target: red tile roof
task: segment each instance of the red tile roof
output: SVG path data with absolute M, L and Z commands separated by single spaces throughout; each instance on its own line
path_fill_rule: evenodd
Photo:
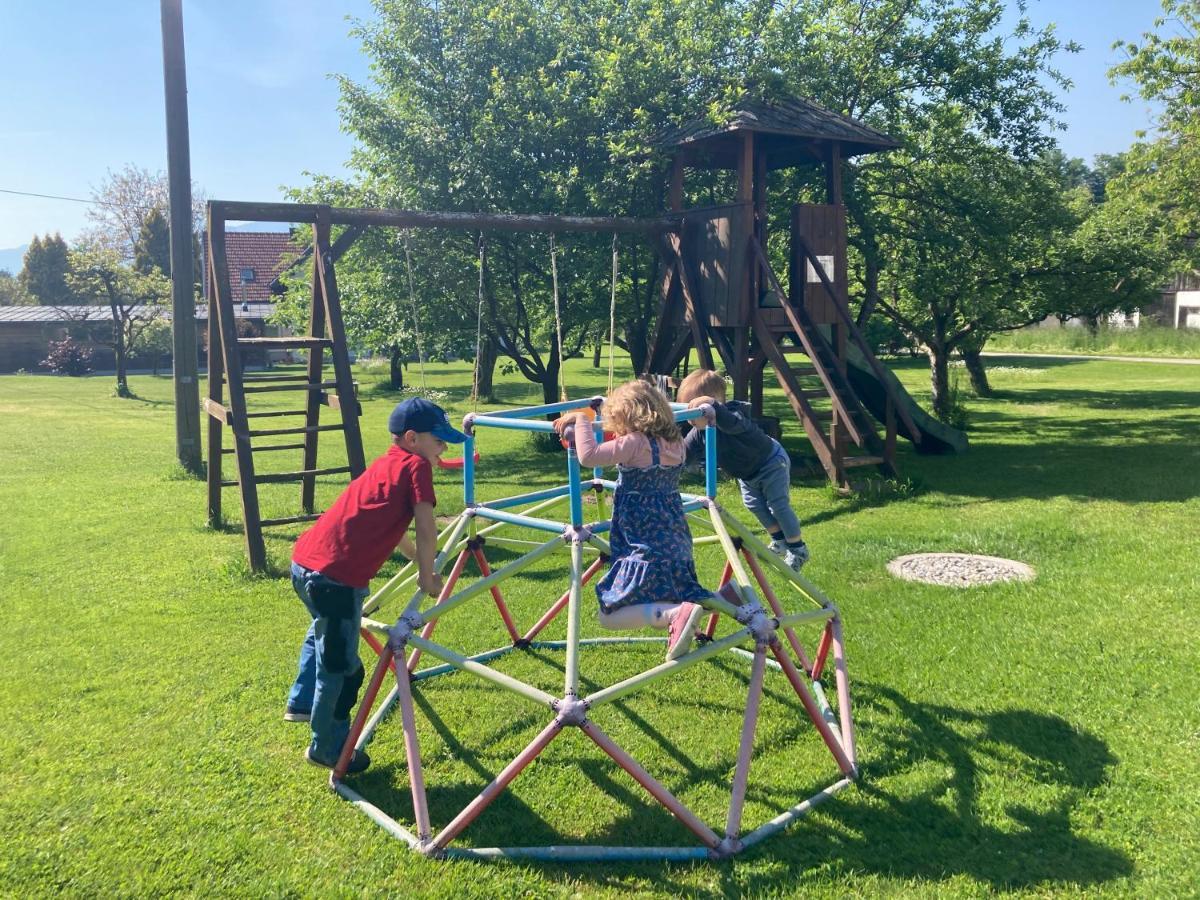
M 271 282 L 294 261 L 300 252 L 287 232 L 241 232 L 231 231 L 226 233 L 225 243 L 234 304 L 274 301 L 270 289 Z M 253 280 L 243 285 L 241 277 L 243 269 L 253 269 Z M 207 241 L 205 241 L 205 282 L 207 287 L 208 264 L 207 255 Z

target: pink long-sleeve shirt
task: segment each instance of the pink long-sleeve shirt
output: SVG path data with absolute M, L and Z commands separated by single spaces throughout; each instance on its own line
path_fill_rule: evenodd
M 639 468 L 652 466 L 652 453 L 649 439 L 643 433 L 630 433 L 597 445 L 593 429 L 588 424 L 580 423 L 574 430 L 576 449 L 580 464 L 587 467 L 606 466 L 618 464 Z M 683 441 L 666 441 L 658 440 L 660 465 L 671 466 L 680 465 L 684 461 L 685 453 Z

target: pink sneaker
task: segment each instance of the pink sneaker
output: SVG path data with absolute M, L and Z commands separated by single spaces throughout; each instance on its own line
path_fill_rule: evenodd
M 672 617 L 668 627 L 668 638 L 666 660 L 672 660 L 677 659 L 687 653 L 691 648 L 695 635 L 696 628 L 703 611 L 703 607 L 696 603 L 686 602 L 681 604 Z

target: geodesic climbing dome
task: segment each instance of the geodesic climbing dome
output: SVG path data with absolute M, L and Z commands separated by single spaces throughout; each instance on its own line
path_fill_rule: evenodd
M 659 637 L 584 637 L 584 607 L 596 608 L 583 589 L 608 561 L 606 497 L 616 486 L 597 468 L 586 478 L 573 449 L 567 451 L 567 484 L 482 502 L 475 497 L 475 434 L 482 427 L 551 432 L 546 415 L 589 407 L 602 413 L 602 397 L 466 417 L 463 474 L 465 508 L 439 534 L 438 572 L 450 566 L 441 595 L 426 599 L 417 587 L 416 564 L 407 565 L 364 605 L 363 636 L 379 657 L 330 785 L 409 847 L 429 856 L 579 860 L 720 858 L 730 856 L 782 829 L 849 784 L 856 775 L 856 757 L 841 622 L 837 608 L 810 581 L 792 571 L 716 500 L 716 433 L 711 409 L 689 410 L 675 403 L 676 419 L 706 428 L 705 494 L 680 494 L 694 530 L 705 529 L 694 544 L 723 553 L 723 572 L 706 607 L 710 614 L 699 643 L 682 657 L 661 662 L 645 659 L 649 649 L 666 643 Z M 644 846 L 562 842 L 562 835 L 588 830 L 577 821 L 537 820 L 553 837 L 546 846 L 469 847 L 454 843 L 523 772 L 574 730 L 619 767 L 692 834 L 692 846 Z M 730 755 L 717 756 L 707 770 L 703 806 L 713 819 L 713 784 L 720 784 L 723 823 L 711 824 L 638 760 L 629 745 L 643 746 L 638 733 L 686 768 L 697 768 L 692 756 L 632 708 L 638 697 L 663 693 L 686 678 L 699 715 L 728 727 Z M 524 708 L 507 716 L 510 724 L 541 717 L 541 728 L 468 803 L 462 782 L 427 785 L 417 719 L 418 706 L 442 743 L 439 753 L 465 757 L 477 776 L 493 771 L 454 739 L 449 722 L 496 706 L 498 695 L 516 699 Z M 344 781 L 351 754 L 372 740 L 398 707 L 412 815 L 405 825 L 363 795 L 380 777 L 378 767 L 356 777 L 357 791 Z M 769 766 L 777 779 L 803 770 L 779 752 L 782 744 L 802 743 L 799 725 L 817 734 L 804 750 L 829 755 L 840 776 L 806 799 L 784 805 L 753 797 L 752 775 Z M 504 595 L 506 581 L 536 577 L 541 586 L 548 571 L 564 573 L 539 618 L 522 631 Z M 468 619 L 471 634 L 501 625 L 506 644 L 466 655 L 434 639 L 438 624 L 451 618 Z M 564 663 L 548 667 L 561 679 L 561 691 L 545 680 L 504 671 L 503 662 L 515 655 L 556 659 L 561 652 Z M 481 697 L 463 702 L 461 689 L 449 714 L 433 685 L 456 673 L 474 679 Z M 739 702 L 710 709 L 701 699 L 718 678 L 733 683 Z M 579 764 L 593 783 L 623 802 L 630 794 L 590 764 Z M 748 797 L 778 814 L 749 831 L 742 825 Z M 486 547 L 519 548 L 518 556 L 493 571 L 486 555 Z M 837 695 L 831 704 L 821 680 L 831 655 Z M 539 638 L 554 623 L 565 612 L 567 633 L 559 641 Z M 771 580 L 787 585 L 786 600 L 803 604 L 802 611 L 789 612 Z M 597 720 L 612 710 L 626 714 L 603 729 Z M 569 506 L 567 522 L 548 517 L 565 501 Z M 389 673 L 396 686 L 375 706 Z M 640 837 L 644 829 L 631 826 L 608 830 Z M 432 821 L 445 808 L 459 809 L 443 822 Z M 506 723 L 494 741 L 500 747 L 511 728 Z M 629 672 L 632 659 L 650 663 Z M 557 570 L 548 560 L 567 557 Z M 421 669 L 424 656 L 439 662 Z M 768 683 L 767 670 L 781 677 Z

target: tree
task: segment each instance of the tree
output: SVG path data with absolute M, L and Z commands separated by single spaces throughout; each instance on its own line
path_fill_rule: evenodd
M 28 305 L 32 302 L 22 286 L 18 278 L 6 270 L 0 270 L 0 306 Z
M 120 260 L 117 251 L 93 246 L 72 252 L 69 281 L 76 294 L 88 304 L 108 306 L 112 324 L 109 346 L 113 348 L 116 366 L 116 394 L 121 397 L 133 396 L 128 387 L 127 370 L 129 357 L 137 353 L 152 326 L 166 311 L 170 296 L 170 281 L 160 273 L 143 274 Z
M 85 215 L 93 224 L 84 237 L 89 246 L 114 252 L 121 263 L 130 263 L 135 259 L 138 242 L 147 221 L 156 212 L 169 224 L 169 181 L 164 173 L 151 171 L 128 163 L 124 168 L 116 172 L 109 170 L 103 182 L 92 191 L 92 204 Z M 192 220 L 189 226 L 194 236 L 204 229 L 206 199 L 201 188 L 192 185 Z M 162 271 L 169 274 L 169 268 Z
M 140 226 L 137 238 L 134 245 L 134 268 L 142 274 L 149 274 L 154 271 L 169 276 L 171 269 L 169 226 L 166 217 L 161 210 L 154 208 L 146 216 Z
M 63 306 L 79 302 L 73 295 L 66 279 L 69 269 L 68 248 L 66 243 L 58 233 L 52 236 L 48 234 L 43 238 L 34 236 L 23 258 L 23 267 L 18 277 L 21 289 L 38 305 Z
M 1155 238 L 1164 253 L 1176 259 L 1176 268 L 1191 268 L 1200 263 L 1194 237 L 1200 233 L 1200 206 L 1195 201 L 1195 188 L 1200 182 L 1200 0 L 1162 0 L 1164 15 L 1154 22 L 1155 31 L 1143 34 L 1141 42 L 1118 41 L 1113 47 L 1125 54 L 1126 60 L 1110 69 L 1111 80 L 1131 79 L 1144 99 L 1161 105 L 1155 138 L 1137 143 L 1126 155 L 1124 172 L 1111 184 L 1112 191 L 1127 203 L 1152 210 L 1156 221 Z

